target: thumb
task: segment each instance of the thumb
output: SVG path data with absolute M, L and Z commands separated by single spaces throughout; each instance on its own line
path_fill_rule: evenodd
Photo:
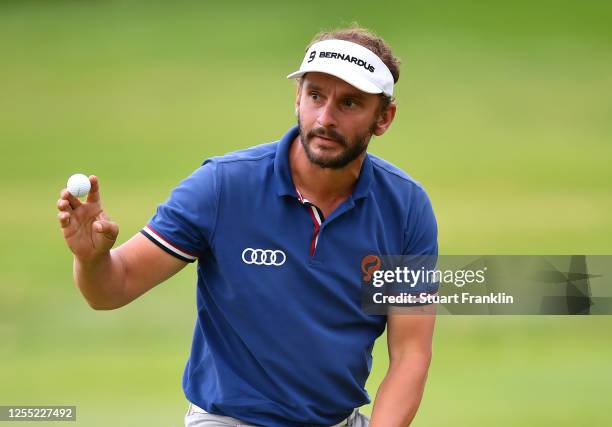
M 93 231 L 98 234 L 100 234 L 109 239 L 114 241 L 117 237 L 119 232 L 118 226 L 115 222 L 105 219 L 101 219 L 93 222 Z

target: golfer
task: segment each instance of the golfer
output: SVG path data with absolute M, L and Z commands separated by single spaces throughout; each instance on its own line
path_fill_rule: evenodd
M 319 33 L 310 44 L 299 69 L 287 77 L 296 80 L 295 111 L 298 123 L 278 140 L 207 160 L 175 188 L 144 228 L 124 244 L 111 250 L 118 236 L 118 225 L 109 219 L 102 208 L 98 178 L 90 176 L 92 188 L 84 203 L 63 190 L 58 204 L 60 225 L 66 242 L 74 256 L 74 278 L 85 299 L 96 311 L 121 308 L 197 259 L 197 317 L 190 356 L 181 379 L 188 406 L 185 426 L 352 426 L 397 427 L 410 425 L 421 400 L 431 355 L 434 316 L 368 315 L 361 309 L 361 259 L 370 254 L 437 254 L 437 227 L 430 202 L 422 186 L 392 164 L 366 152 L 372 137 L 385 134 L 397 113 L 392 91 L 399 77 L 399 63 L 384 40 L 364 29 L 352 28 Z M 371 400 L 364 387 L 372 365 L 372 347 L 387 326 L 389 368 L 376 395 L 371 421 L 357 409 Z

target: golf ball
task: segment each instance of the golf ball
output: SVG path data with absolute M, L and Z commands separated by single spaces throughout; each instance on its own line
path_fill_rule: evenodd
M 73 174 L 68 180 L 67 185 L 67 189 L 73 196 L 78 197 L 82 197 L 88 194 L 90 190 L 91 186 L 89 179 L 86 175 L 82 174 Z

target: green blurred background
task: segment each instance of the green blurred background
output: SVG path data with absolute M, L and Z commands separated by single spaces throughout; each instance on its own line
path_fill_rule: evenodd
M 315 32 L 356 21 L 384 36 L 404 63 L 396 92 L 400 109 L 390 132 L 372 143 L 371 151 L 392 161 L 426 185 L 439 221 L 441 254 L 604 254 L 612 252 L 612 25 L 612 3 L 601 1 L 435 1 L 322 2 L 1 1 L 0 11 L 0 188 L 3 199 L 0 219 L 0 404 L 61 404 L 78 406 L 78 426 L 180 426 L 187 407 L 179 384 L 195 321 L 195 268 L 191 266 L 126 307 L 109 313 L 90 310 L 71 280 L 71 256 L 63 242 L 56 219 L 55 202 L 68 176 L 77 171 L 100 176 L 105 210 L 121 225 L 120 242 L 135 234 L 177 182 L 197 167 L 204 158 L 278 138 L 293 124 L 294 84 L 284 78 L 300 64 L 304 47 Z M 612 426 L 609 404 L 612 391 L 612 317 L 457 317 L 438 318 L 429 382 L 414 426 Z M 387 367 L 385 337 L 378 341 L 368 390 L 373 398 Z

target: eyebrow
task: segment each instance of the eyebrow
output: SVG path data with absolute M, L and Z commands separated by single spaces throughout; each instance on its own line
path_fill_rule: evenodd
M 321 86 L 320 88 L 317 84 L 309 82 L 306 82 L 306 85 L 308 89 L 317 90 L 321 90 Z
M 361 100 L 365 99 L 365 94 L 359 91 L 354 91 L 356 92 L 349 92 L 343 95 L 343 97 L 348 98 L 355 98 Z M 322 87 L 316 84 L 317 83 L 306 82 L 306 90 L 322 91 Z

